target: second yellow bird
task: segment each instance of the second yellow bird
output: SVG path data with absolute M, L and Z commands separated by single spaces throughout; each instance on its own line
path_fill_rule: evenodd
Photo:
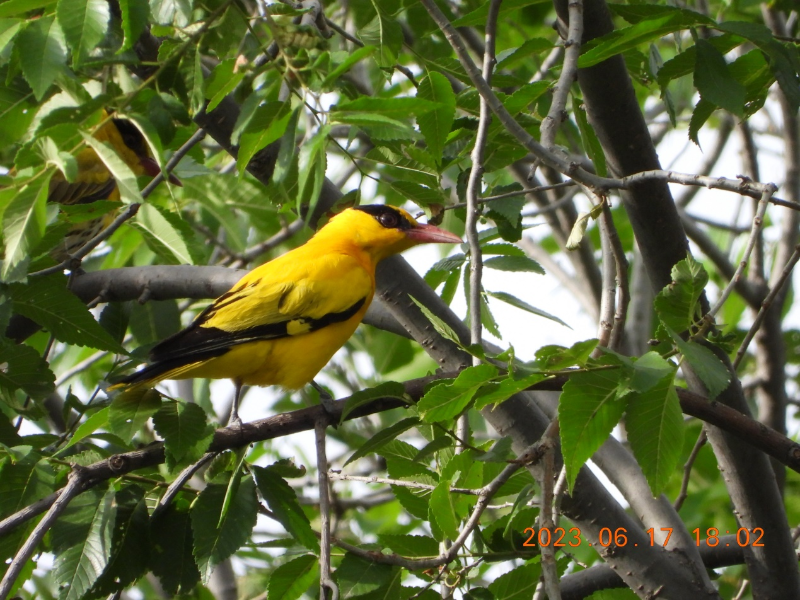
M 165 379 L 210 378 L 231 378 L 237 389 L 237 399 L 242 385 L 276 385 L 289 389 L 298 389 L 309 383 L 353 333 L 365 314 L 375 292 L 375 268 L 382 259 L 422 243 L 461 243 L 459 236 L 430 225 L 419 224 L 405 210 L 383 205 L 370 205 L 347 209 L 333 218 L 305 244 L 250 272 L 198 316 L 187 328 L 156 345 L 150 352 L 151 364 L 125 379 L 122 384 L 150 387 Z

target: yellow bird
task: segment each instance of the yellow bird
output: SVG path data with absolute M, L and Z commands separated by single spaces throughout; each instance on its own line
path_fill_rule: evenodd
M 92 148 L 87 147 L 81 150 L 76 157 L 77 165 L 77 176 L 75 182 L 66 181 L 60 171 L 52 177 L 48 193 L 48 201 L 64 205 L 86 204 L 100 200 L 120 201 L 120 194 L 115 180 L 108 169 Z M 160 169 L 156 161 L 151 156 L 144 138 L 138 128 L 129 121 L 121 118 L 113 118 L 100 127 L 94 134 L 95 138 L 110 145 L 137 176 L 146 175 L 153 177 L 160 173 Z M 63 261 L 109 225 L 113 220 L 115 215 L 112 211 L 98 218 L 78 223 L 67 232 L 62 243 L 51 252 L 51 256 L 58 261 Z M 181 185 L 180 179 L 170 174 L 169 181 L 176 185 Z
M 185 329 L 157 344 L 150 352 L 151 364 L 114 386 L 152 386 L 165 379 L 210 378 L 230 378 L 237 388 L 231 420 L 238 423 L 238 399 L 243 385 L 277 385 L 290 390 L 298 389 L 309 383 L 353 333 L 365 314 L 374 294 L 376 266 L 382 259 L 422 243 L 462 243 L 458 236 L 433 226 L 418 223 L 404 210 L 386 205 L 368 205 L 347 209 L 335 216 L 305 244 L 249 272 L 205 310 Z

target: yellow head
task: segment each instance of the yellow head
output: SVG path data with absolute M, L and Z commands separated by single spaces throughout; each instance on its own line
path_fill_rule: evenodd
M 315 236 L 316 242 L 345 244 L 369 255 L 374 264 L 387 257 L 422 243 L 462 243 L 461 237 L 431 225 L 418 223 L 410 214 L 400 208 L 384 205 L 364 205 L 345 210 L 331 219 Z

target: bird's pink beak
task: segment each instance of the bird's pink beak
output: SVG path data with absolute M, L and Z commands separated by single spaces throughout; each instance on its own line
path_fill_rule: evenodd
M 434 226 L 426 224 L 419 224 L 415 227 L 405 232 L 408 238 L 420 243 L 451 243 L 458 244 L 463 243 L 462 239 L 458 236 L 452 233 Z
M 147 157 L 140 158 L 140 163 L 147 176 L 154 177 L 161 173 L 161 170 L 157 162 L 151 157 L 147 156 Z M 171 173 L 167 177 L 169 182 L 182 188 L 182 183 L 178 177 Z

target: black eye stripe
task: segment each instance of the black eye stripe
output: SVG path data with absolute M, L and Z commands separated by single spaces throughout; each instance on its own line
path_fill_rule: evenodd
M 383 227 L 391 229 L 408 230 L 414 227 L 402 213 L 393 207 L 385 205 L 361 205 L 353 208 L 367 213 L 373 216 Z

